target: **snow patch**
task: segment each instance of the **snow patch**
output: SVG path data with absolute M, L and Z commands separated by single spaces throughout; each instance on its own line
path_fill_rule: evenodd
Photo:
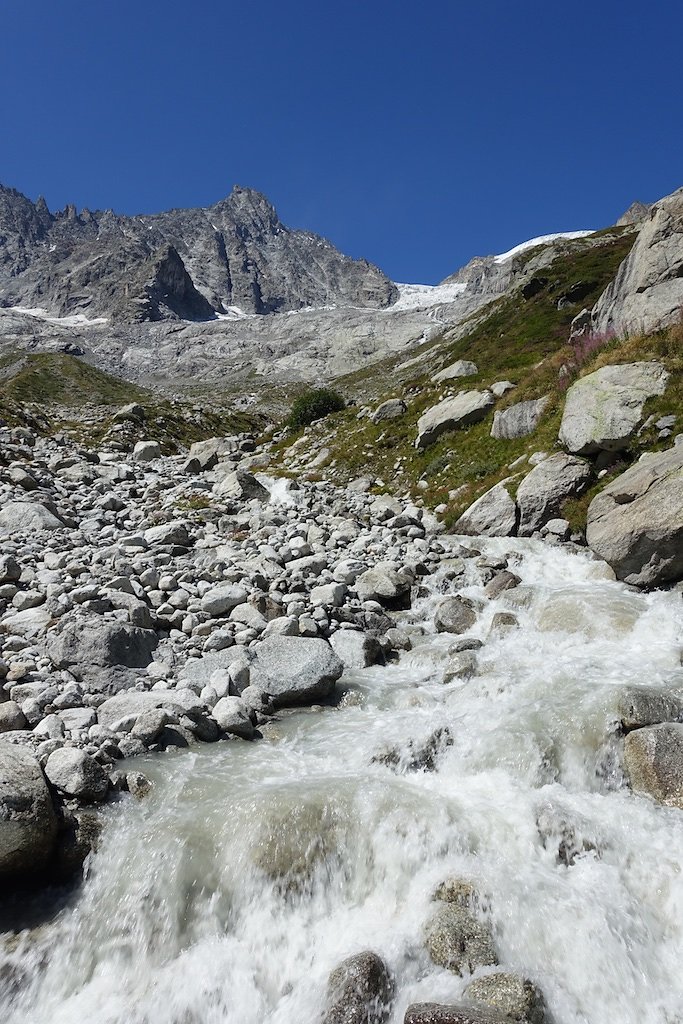
M 13 307 L 8 307 L 8 311 L 30 316 L 55 325 L 71 327 L 101 325 L 109 323 L 109 317 L 88 318 L 83 314 L 74 314 L 63 317 L 58 317 L 50 314 L 49 311 L 41 307 L 30 308 L 26 307 L 15 306 Z
M 495 256 L 493 261 L 497 264 L 503 263 L 518 254 L 534 247 L 552 242 L 559 239 L 576 239 L 585 237 L 594 233 L 594 230 L 580 230 L 578 231 L 554 233 L 536 237 L 519 244 L 506 252 Z

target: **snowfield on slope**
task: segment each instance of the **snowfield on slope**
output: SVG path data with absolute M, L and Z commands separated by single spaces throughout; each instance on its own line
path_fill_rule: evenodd
M 564 232 L 554 233 L 536 237 L 519 244 L 506 252 L 495 256 L 493 261 L 498 264 L 502 263 L 510 259 L 514 256 L 529 249 L 561 239 L 565 239 L 569 240 L 582 238 L 594 233 L 594 230 L 580 230 L 578 231 Z

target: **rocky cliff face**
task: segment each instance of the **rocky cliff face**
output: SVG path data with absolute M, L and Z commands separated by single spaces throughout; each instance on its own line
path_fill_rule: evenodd
M 641 226 L 632 250 L 621 266 L 614 281 L 601 296 L 592 311 L 592 328 L 595 333 L 612 333 L 619 337 L 629 334 L 649 333 L 672 325 L 680 320 L 683 309 L 683 189 L 679 189 L 652 206 Z
M 377 268 L 366 261 L 350 259 L 318 235 L 286 228 L 267 199 L 253 190 L 236 187 L 228 198 L 207 209 L 174 210 L 151 216 L 127 217 L 108 211 L 78 211 L 72 206 L 52 215 L 42 199 L 35 204 L 15 190 L 0 186 L 0 305 L 44 308 L 54 315 L 106 316 L 121 321 L 184 319 L 203 320 L 237 305 L 244 313 L 263 314 L 295 310 L 310 306 L 343 304 L 369 308 L 385 308 L 399 295 L 394 284 Z

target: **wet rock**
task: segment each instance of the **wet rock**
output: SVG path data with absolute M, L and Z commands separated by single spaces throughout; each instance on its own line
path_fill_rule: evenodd
M 519 621 L 516 615 L 510 612 L 496 612 L 492 618 L 489 633 L 490 636 L 501 635 L 512 629 L 519 628 Z
M 339 629 L 330 638 L 331 647 L 344 664 L 345 668 L 356 669 L 361 669 L 382 661 L 382 649 L 378 639 L 366 633 L 354 630 Z
M 477 890 L 473 883 L 465 879 L 459 878 L 450 878 L 439 884 L 433 895 L 434 900 L 457 905 L 470 910 L 476 907 L 480 902 Z
M 483 419 L 494 405 L 495 399 L 490 391 L 469 391 L 444 401 L 432 407 L 418 419 L 418 433 L 415 445 L 418 449 L 425 448 L 434 443 L 444 432 L 475 423 Z
M 330 975 L 328 983 L 327 1008 L 323 1017 L 323 1024 L 382 1024 L 388 1018 L 393 994 L 393 979 L 386 965 L 378 955 L 369 950 L 350 957 L 337 966 Z
M 54 871 L 57 878 L 65 880 L 82 871 L 85 862 L 90 853 L 96 851 L 102 830 L 102 824 L 97 814 L 92 811 L 80 809 L 75 811 L 65 811 L 55 854 Z
M 343 663 L 333 650 L 328 642 L 322 639 L 281 636 L 272 636 L 255 647 L 255 656 L 251 666 L 250 682 L 272 696 L 276 706 L 309 703 L 330 697 L 334 690 L 336 680 L 343 674 Z
M 126 773 L 125 777 L 126 787 L 129 793 L 137 799 L 142 799 L 152 790 L 152 784 L 148 777 L 141 772 L 136 771 Z
M 624 764 L 634 792 L 650 796 L 658 802 L 683 809 L 683 724 L 664 723 L 638 729 L 627 734 L 624 744 Z
M 634 465 L 618 477 L 593 499 L 588 509 L 586 539 L 592 550 L 612 567 L 618 579 L 641 587 L 654 587 L 683 578 L 683 447 L 677 446 L 665 452 L 646 454 Z
M 470 973 L 481 967 L 494 966 L 498 962 L 490 930 L 469 910 L 455 903 L 445 903 L 436 909 L 426 928 L 425 937 L 425 944 L 433 962 L 457 974 Z
M 475 625 L 477 616 L 471 602 L 466 598 L 456 596 L 446 598 L 440 602 L 435 613 L 434 623 L 437 631 L 457 634 L 464 633 Z
M 604 450 L 617 451 L 626 447 L 642 418 L 643 405 L 647 399 L 664 393 L 669 375 L 661 364 L 654 362 L 640 362 L 628 364 L 608 365 L 576 381 L 568 390 L 559 435 L 560 441 L 571 454 L 588 455 Z
M 409 740 L 405 747 L 396 746 L 383 751 L 372 757 L 371 763 L 380 763 L 392 768 L 405 771 L 435 771 L 438 766 L 438 762 L 447 748 L 453 744 L 452 733 L 448 727 L 439 727 L 424 741 Z
M 578 858 L 586 854 L 599 856 L 598 844 L 587 821 L 550 803 L 544 803 L 538 807 L 536 820 L 538 831 L 545 849 L 555 851 L 557 863 L 571 868 Z
M 426 1002 L 413 1004 L 409 1006 L 404 1017 L 404 1024 L 509 1024 L 510 1019 L 498 1011 L 490 1008 L 477 1007 L 470 1004 L 443 1004 Z
M 412 571 L 395 563 L 387 562 L 381 562 L 361 574 L 355 581 L 355 588 L 360 601 L 376 601 L 390 609 L 401 609 L 410 607 L 410 593 L 414 578 Z
M 521 402 L 511 406 L 504 410 L 495 412 L 491 433 L 492 437 L 498 439 L 513 439 L 527 436 L 534 432 L 540 420 L 548 401 L 548 395 L 539 399 Z
M 109 786 L 108 776 L 100 764 L 90 755 L 75 747 L 64 747 L 51 753 L 45 765 L 45 774 L 52 785 L 66 796 L 76 798 L 85 803 L 98 802 L 106 797 Z
M 0 878 L 30 876 L 40 872 L 47 866 L 55 848 L 58 826 L 54 805 L 42 770 L 37 760 L 21 747 L 0 740 Z
M 683 700 L 667 691 L 651 687 L 627 687 L 619 695 L 617 711 L 622 729 L 627 732 L 646 726 L 667 722 L 683 722 Z
M 542 994 L 530 981 L 514 974 L 502 972 L 485 975 L 475 979 L 465 988 L 464 995 L 468 1000 L 491 1008 L 503 1014 L 508 1020 L 527 1024 L 546 1024 L 546 1008 Z
M 301 891 L 310 881 L 316 870 L 329 858 L 336 854 L 343 832 L 339 809 L 331 801 L 312 798 L 284 806 L 274 805 L 270 813 L 266 812 L 258 838 L 252 852 L 253 861 L 266 877 L 285 891 Z
M 247 740 L 254 739 L 254 727 L 247 707 L 240 697 L 232 696 L 227 696 L 218 701 L 212 711 L 212 715 L 222 732 Z
M 476 675 L 478 670 L 478 662 L 476 654 L 470 650 L 465 650 L 451 655 L 445 667 L 443 680 L 445 684 L 457 679 L 469 679 Z
M 497 573 L 489 583 L 485 586 L 484 591 L 487 597 L 492 600 L 496 598 L 503 592 L 517 587 L 521 582 L 521 578 L 514 573 L 506 570 Z
M 577 497 L 587 488 L 591 478 L 590 466 L 582 460 L 562 453 L 557 453 L 538 464 L 521 482 L 517 491 L 517 503 L 520 514 L 518 532 L 520 536 L 529 536 L 550 520 L 558 517 L 563 502 L 570 498 Z

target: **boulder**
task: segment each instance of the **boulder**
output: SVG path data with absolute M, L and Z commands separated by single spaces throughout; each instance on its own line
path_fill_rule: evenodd
M 565 500 L 578 496 L 587 488 L 591 478 L 591 469 L 585 461 L 563 453 L 557 453 L 539 463 L 521 482 L 517 491 L 517 503 L 520 515 L 518 530 L 519 536 L 529 536 L 538 530 L 550 520 L 557 517 Z
M 371 413 L 370 418 L 374 424 L 384 421 L 398 418 L 407 412 L 407 405 L 402 399 L 390 399 L 382 403 Z
M 133 451 L 133 460 L 145 463 L 160 458 L 162 453 L 161 448 L 158 442 L 150 440 L 141 440 L 135 444 Z
M 360 575 L 356 580 L 354 585 L 360 601 L 376 601 L 388 608 L 410 608 L 410 593 L 414 577 L 412 570 L 392 562 L 380 562 Z
M 466 360 L 457 360 L 433 375 L 432 379 L 435 383 L 439 383 L 457 378 L 476 375 L 479 371 L 477 366 L 474 362 Z
M 28 729 L 28 724 L 26 718 L 19 705 L 13 700 L 9 700 L 0 704 L 0 733 Z
M 651 796 L 657 801 L 683 810 L 683 724 L 663 723 L 658 725 L 643 727 L 627 734 L 624 743 L 624 763 L 633 791 Z
M 683 578 L 683 446 L 677 446 L 665 452 L 644 454 L 638 462 L 618 477 L 593 499 L 588 509 L 586 539 L 592 550 L 612 567 L 618 579 L 642 587 L 655 587 Z
M 642 419 L 643 405 L 647 399 L 664 393 L 669 375 L 662 365 L 656 362 L 639 362 L 635 363 L 604 366 L 577 381 L 568 389 L 558 439 L 571 454 L 590 455 L 604 450 L 617 451 L 626 447 Z
M 505 480 L 495 485 L 478 498 L 460 517 L 453 528 L 456 534 L 492 536 L 513 536 L 516 530 L 518 513 L 516 502 L 510 495 Z
M 132 728 L 139 717 L 149 710 L 157 708 L 164 708 L 168 710 L 178 712 L 183 710 L 178 702 L 178 693 L 181 691 L 160 689 L 148 691 L 128 690 L 118 693 L 104 701 L 97 710 L 98 721 L 101 726 L 111 729 L 122 723 L 127 723 L 126 728 Z
M 156 632 L 117 621 L 105 621 L 94 618 L 71 622 L 48 634 L 47 648 L 49 656 L 58 668 L 70 668 L 77 666 L 82 671 L 113 666 L 124 666 L 128 668 L 144 668 L 152 661 L 152 654 L 158 644 Z
M 415 1003 L 409 1006 L 404 1017 L 404 1024 L 510 1024 L 510 1018 L 494 1009 L 474 1006 L 470 1004 Z
M 144 535 L 145 542 L 151 546 L 164 545 L 175 545 L 185 547 L 190 546 L 190 539 L 186 522 L 175 520 L 145 530 Z
M 45 531 L 51 531 L 64 528 L 64 523 L 45 506 L 37 502 L 30 502 L 10 501 L 5 504 L 0 512 L 0 530 L 4 529 L 7 533 L 24 532 L 35 533 Z
M 464 392 L 451 399 L 446 400 L 428 409 L 418 421 L 418 434 L 415 444 L 416 449 L 425 448 L 435 442 L 444 432 L 475 423 L 483 419 L 494 404 L 495 400 L 493 395 L 489 390 Z
M 441 903 L 435 911 L 426 928 L 425 939 L 426 947 L 433 962 L 457 974 L 471 973 L 478 968 L 497 965 L 497 958 L 491 934 L 487 926 L 478 919 L 470 909 L 455 903 Z
M 269 500 L 269 491 L 253 475 L 241 470 L 231 470 L 219 475 L 213 489 L 217 496 L 245 501 L 253 499 L 264 501 Z
M 683 248 L 680 243 L 683 232 L 683 188 L 654 204 L 643 219 L 633 248 L 620 267 L 614 280 L 600 297 L 592 310 L 592 330 L 599 334 L 615 334 L 619 337 L 650 332 L 678 323 L 683 302 Z
M 495 412 L 491 433 L 492 437 L 498 439 L 513 439 L 526 436 L 534 432 L 548 402 L 548 395 L 539 399 L 521 402 L 513 405 L 504 410 Z
M 64 747 L 50 753 L 45 766 L 45 774 L 52 785 L 66 796 L 76 798 L 85 803 L 97 802 L 105 799 L 109 786 L 109 777 L 98 761 L 82 750 L 74 747 Z
M 393 979 L 386 965 L 378 955 L 369 950 L 350 957 L 342 962 L 331 972 L 328 983 L 327 1007 L 321 1024 L 383 1024 L 389 1014 L 393 993 Z
M 468 599 L 457 596 L 452 596 L 444 599 L 440 602 L 435 613 L 435 625 L 438 632 L 445 632 L 459 634 L 466 632 L 476 623 L 476 613 Z
M 251 740 L 254 736 L 254 727 L 250 717 L 248 709 L 241 698 L 234 696 L 228 696 L 220 699 L 213 708 L 212 716 L 222 731 L 230 735 L 234 735 L 246 740 Z
M 37 760 L 23 748 L 6 742 L 0 742 L 0 878 L 27 876 L 40 871 L 46 867 L 54 851 L 58 829 L 57 816 L 43 772 Z
M 325 639 L 282 636 L 271 636 L 254 648 L 255 654 L 250 673 L 250 682 L 272 696 L 276 706 L 281 706 L 310 703 L 330 697 L 333 693 L 336 680 L 343 674 L 343 663 Z
M 476 1004 L 481 1004 L 503 1014 L 508 1020 L 525 1024 L 546 1024 L 546 1008 L 542 993 L 528 980 L 515 974 L 504 972 L 498 972 L 479 977 L 470 982 L 463 993 L 466 998 Z
M 330 638 L 330 644 L 335 653 L 343 663 L 345 668 L 354 669 L 362 669 L 382 661 L 382 649 L 378 640 L 373 636 L 357 630 L 339 629 Z
M 202 598 L 201 605 L 203 611 L 214 617 L 220 617 L 228 615 L 234 608 L 246 602 L 248 594 L 245 588 L 236 584 L 227 583 L 214 587 L 207 591 Z
M 664 722 L 683 722 L 683 700 L 667 691 L 647 686 L 628 686 L 619 694 L 617 710 L 621 727 L 624 731 L 628 731 Z

